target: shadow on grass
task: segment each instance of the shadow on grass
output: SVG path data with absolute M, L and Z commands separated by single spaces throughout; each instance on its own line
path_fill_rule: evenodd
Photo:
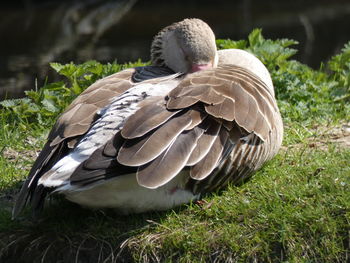
M 117 214 L 114 210 L 93 210 L 85 209 L 61 198 L 55 198 L 44 210 L 39 220 L 35 221 L 31 220 L 30 211 L 26 211 L 20 220 L 11 220 L 11 214 L 8 208 L 0 207 L 0 262 L 95 262 L 133 262 L 132 254 L 127 247 L 123 247 L 123 243 L 129 239 L 142 232 L 146 232 L 157 224 L 172 211 L 146 213 L 126 216 Z M 175 210 L 177 211 L 187 208 L 183 206 Z

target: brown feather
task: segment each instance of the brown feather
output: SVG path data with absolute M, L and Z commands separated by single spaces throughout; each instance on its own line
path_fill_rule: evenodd
M 167 102 L 167 107 L 169 110 L 173 110 L 186 108 L 191 106 L 198 102 L 199 100 L 199 99 L 191 97 L 180 97 L 176 98 L 173 98 L 169 99 L 168 104 Z
M 84 164 L 84 168 L 89 170 L 104 169 L 110 166 L 113 161 L 115 161 L 115 158 L 110 156 L 106 156 L 104 153 L 104 149 L 102 147 L 98 149 L 91 154 L 88 159 L 83 162 Z M 77 179 L 75 178 L 70 179 L 73 181 Z
M 167 109 L 179 109 L 188 107 L 194 104 L 199 101 L 210 104 L 217 104 L 222 102 L 225 98 L 221 95 L 216 92 L 211 86 L 207 85 L 195 85 L 197 86 L 184 87 L 182 91 L 179 96 L 173 96 L 169 95 L 169 99 L 167 105 Z
M 165 150 L 180 133 L 184 130 L 191 124 L 191 119 L 188 113 L 182 115 L 174 117 L 154 131 L 152 134 L 146 135 L 143 137 L 130 140 L 127 140 L 120 149 L 118 154 L 117 159 L 121 164 L 131 166 L 137 166 L 145 164 L 155 158 Z
M 152 103 L 141 108 L 128 118 L 122 129 L 121 133 L 124 138 L 128 139 L 140 137 L 144 135 L 153 129 L 159 126 L 175 115 L 179 111 L 168 111 L 165 107 L 165 105 L 160 104 L 156 104 Z
M 207 155 L 213 144 L 218 135 L 221 126 L 218 122 L 211 120 L 208 118 L 206 121 L 207 126 L 205 131 L 197 141 L 197 145 L 192 152 L 187 162 L 187 166 L 191 166 L 199 162 L 206 155 Z
M 77 144 L 80 140 L 80 136 L 76 136 L 78 137 L 74 137 L 72 138 L 66 139 L 67 145 L 69 149 L 73 149 Z
M 169 98 L 167 106 L 170 109 L 179 109 L 189 107 L 199 102 L 203 103 L 207 113 L 219 119 L 230 121 L 235 120 L 239 126 L 248 132 L 253 132 L 263 140 L 266 140 L 271 130 L 271 126 L 274 119 L 274 112 L 278 111 L 274 98 L 269 89 L 256 75 L 248 70 L 232 65 L 225 65 L 214 69 L 192 74 L 188 76 L 173 90 L 169 94 Z
M 78 166 L 70 177 L 70 181 L 72 185 L 78 185 L 85 186 L 96 182 L 102 180 L 106 180 L 115 177 L 132 173 L 136 173 L 136 168 L 124 166 L 118 163 L 116 159 L 112 157 L 105 156 L 103 152 L 103 147 L 95 151 L 89 158 Z
M 187 130 L 191 130 L 195 127 L 197 126 L 205 120 L 208 115 L 204 112 L 196 109 L 193 109 L 188 112 L 190 116 L 191 120 L 191 125 L 190 125 L 185 129 Z
M 229 131 L 231 131 L 234 126 L 234 122 L 230 121 L 223 120 L 222 123 L 225 128 Z
M 48 161 L 51 158 L 52 154 L 56 152 L 58 147 L 57 145 L 53 147 L 52 146 L 51 147 L 49 142 L 47 142 L 38 157 L 31 169 L 27 178 L 23 184 L 20 192 L 16 199 L 16 203 L 15 204 L 12 212 L 12 216 L 13 218 L 17 217 L 20 212 L 22 211 L 26 204 L 28 200 L 31 196 L 33 193 L 35 186 L 36 183 L 39 178 L 35 178 L 38 173 Z
M 61 116 L 61 117 L 56 124 L 58 126 L 57 129 L 52 132 L 49 137 L 53 137 L 56 132 L 57 136 L 59 133 L 59 138 L 68 138 L 73 137 L 84 134 L 89 128 L 91 124 L 95 118 L 95 114 L 98 108 L 94 105 L 88 104 L 78 104 L 73 108 L 65 114 Z M 55 140 L 50 144 L 54 145 L 58 142 Z
M 187 161 L 199 137 L 204 131 L 202 128 L 197 127 L 189 131 L 186 131 L 179 135 L 169 148 L 160 155 L 153 161 L 139 168 L 136 175 L 138 183 L 143 186 L 149 188 L 156 188 L 168 182 L 180 172 L 186 164 Z
M 246 92 L 252 95 L 256 100 L 259 106 L 259 109 L 265 114 L 270 114 L 272 108 L 266 108 L 263 106 L 270 105 L 275 110 L 277 110 L 277 106 L 273 97 L 265 84 L 257 77 L 253 73 L 238 67 L 233 67 L 231 75 L 224 75 L 227 79 L 231 79 L 234 83 L 240 85 L 244 90 Z M 225 92 L 221 87 L 214 87 L 219 92 Z M 217 77 L 224 77 L 219 70 Z M 236 96 L 233 94 L 232 99 Z M 265 112 L 264 107 L 266 110 Z
M 170 92 L 169 93 L 169 97 L 173 97 L 173 98 L 177 97 L 182 96 L 183 92 L 186 92 L 187 88 L 193 86 L 203 85 L 207 85 L 211 78 L 211 76 L 215 76 L 215 72 L 210 70 L 206 70 L 205 75 L 204 77 L 201 71 L 197 72 L 186 76 L 177 87 Z
M 233 100 L 226 98 L 225 98 L 222 103 L 215 105 L 205 105 L 205 108 L 206 112 L 215 117 L 218 118 L 230 121 L 233 121 L 235 118 L 235 106 L 234 108 L 235 103 Z
M 96 112 L 110 102 L 112 98 L 121 94 L 132 86 L 130 80 L 135 69 L 129 69 L 124 71 L 116 73 L 96 82 L 88 88 L 74 100 L 58 119 L 48 137 L 51 142 L 51 146 L 59 143 L 66 138 L 69 138 L 81 135 L 87 132 L 96 117 Z
M 256 119 L 256 121 L 254 129 L 252 129 L 257 136 L 264 141 L 266 141 L 269 135 L 272 130 L 272 124 L 270 124 L 271 119 L 268 120 L 270 121 L 266 121 L 262 113 L 261 112 L 257 112 Z
M 113 138 L 114 139 L 109 140 L 104 147 L 103 152 L 104 155 L 111 157 L 116 157 L 119 150 L 122 145 L 123 145 L 124 141 L 119 131 Z
M 250 114 L 250 108 L 256 115 L 257 109 L 256 100 L 239 85 L 235 84 L 237 85 L 233 85 L 236 87 L 235 92 L 235 103 L 234 107 L 235 111 L 235 119 L 238 125 L 244 127 L 247 131 L 251 132 L 252 130 L 253 129 L 249 126 L 252 122 L 251 120 L 257 116 L 251 115 Z
M 120 78 L 120 75 L 125 75 L 119 72 L 107 77 L 106 79 L 102 79 L 96 82 L 80 94 L 67 108 L 64 112 L 62 116 L 68 112 L 77 105 L 82 104 L 94 104 L 99 103 L 100 105 L 102 100 L 106 106 L 110 100 L 114 97 L 119 95 L 127 90 L 132 86 L 132 82 L 130 81 L 133 71 L 129 71 L 128 75 L 125 76 L 129 77 L 125 79 Z M 113 96 L 111 97 L 111 93 Z
M 191 178 L 198 180 L 201 180 L 205 178 L 214 170 L 220 159 L 224 148 L 224 146 L 229 137 L 229 135 L 227 131 L 223 128 L 222 127 L 219 133 L 219 136 L 217 136 L 210 150 L 207 155 L 203 158 L 197 164 L 192 167 L 191 166 L 190 174 Z

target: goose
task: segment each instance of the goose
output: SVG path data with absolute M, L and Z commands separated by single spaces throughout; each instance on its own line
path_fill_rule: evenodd
M 113 208 L 122 214 L 171 209 L 176 206 L 200 199 L 203 194 L 223 188 L 229 183 L 235 184 L 247 179 L 267 161 L 276 155 L 282 143 L 283 124 L 275 98 L 271 78 L 265 66 L 253 55 L 245 51 L 234 49 L 217 51 L 214 34 L 208 25 L 200 19 L 186 19 L 162 29 L 155 37 L 151 46 L 151 66 L 127 69 L 97 81 L 78 96 L 59 118 L 49 134 L 48 139 L 22 187 L 13 210 L 13 218 L 17 217 L 29 202 L 34 215 L 42 210 L 46 197 L 53 194 L 62 194 L 69 200 L 82 206 L 92 208 Z

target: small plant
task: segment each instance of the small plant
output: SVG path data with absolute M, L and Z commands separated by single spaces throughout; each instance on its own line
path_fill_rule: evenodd
M 333 72 L 332 76 L 334 81 L 338 84 L 334 87 L 336 87 L 332 93 L 336 98 L 337 102 L 338 101 L 342 100 L 346 102 L 350 102 L 350 40 L 342 50 L 342 53 L 331 58 L 328 64 L 329 68 Z
M 244 49 L 256 55 L 266 66 L 269 70 L 275 87 L 277 97 L 284 121 L 306 121 L 311 118 L 327 120 L 336 118 L 341 119 L 349 115 L 350 107 L 348 102 L 350 98 L 350 42 L 346 44 L 341 54 L 335 56 L 328 62 L 329 70 L 315 70 L 290 58 L 298 51 L 290 46 L 298 44 L 296 40 L 283 39 L 271 40 L 263 37 L 260 29 L 255 29 L 249 35 L 247 40 L 234 41 L 230 40 L 217 40 L 218 49 L 235 48 Z M 104 65 L 95 61 L 89 61 L 79 65 L 71 63 L 63 65 L 58 63 L 50 63 L 51 67 L 58 73 L 66 78 L 66 81 L 55 82 L 51 83 L 46 82 L 41 89 L 26 91 L 26 97 L 21 99 L 0 101 L 1 106 L 6 109 L 1 113 L 16 121 L 27 123 L 52 124 L 52 120 L 56 118 L 71 101 L 85 89 L 97 80 L 126 68 L 146 65 L 139 60 L 135 63 L 121 64 L 113 63 Z
M 25 91 L 26 97 L 21 99 L 5 100 L 0 103 L 3 108 L 2 113 L 6 115 L 14 121 L 21 123 L 36 123 L 49 126 L 56 117 L 70 104 L 72 100 L 93 83 L 102 78 L 127 68 L 146 65 L 139 60 L 137 62 L 124 64 L 110 63 L 104 65 L 95 61 L 89 61 L 79 65 L 71 63 L 63 65 L 58 63 L 51 63 L 50 66 L 58 73 L 66 78 L 66 81 L 62 81 L 50 83 L 46 83 L 40 89 Z

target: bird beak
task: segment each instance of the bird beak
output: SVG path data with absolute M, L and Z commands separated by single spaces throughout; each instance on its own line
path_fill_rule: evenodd
M 191 71 L 190 71 L 191 73 L 203 70 L 209 69 L 213 67 L 212 63 L 207 63 L 209 64 L 192 64 Z

